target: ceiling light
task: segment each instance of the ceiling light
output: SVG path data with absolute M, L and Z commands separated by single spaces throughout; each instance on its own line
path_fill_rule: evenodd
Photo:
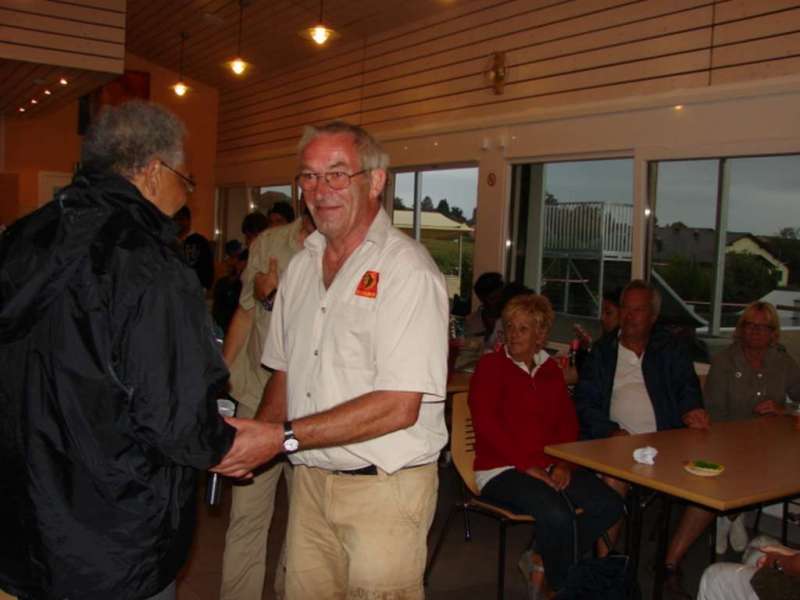
M 68 85 L 68 80 L 65 78 L 63 77 L 59 79 L 59 84 L 63 86 L 64 86 Z
M 324 1 L 320 0 L 320 15 L 318 23 L 311 27 L 300 32 L 300 35 L 313 41 L 320 46 L 325 44 L 330 39 L 337 37 L 337 33 L 332 29 L 328 27 L 324 24 Z
M 185 42 L 188 36 L 186 32 L 181 32 L 181 39 L 179 55 L 179 77 L 177 82 L 170 87 L 177 96 L 182 97 L 189 91 L 189 87 L 183 82 L 183 62 Z
M 18 110 L 21 114 L 22 113 L 26 112 L 26 109 L 23 107 L 19 107 Z
M 48 96 L 52 94 L 52 93 L 49 89 L 45 89 L 43 93 Z
M 233 73 L 238 76 L 243 75 L 250 65 L 241 58 L 241 44 L 243 21 L 244 0 L 240 0 L 239 4 L 240 8 L 237 44 L 237 52 L 235 57 L 227 63 L 228 66 Z
M 30 102 L 33 106 L 34 105 L 38 104 L 38 100 L 34 98 L 35 99 L 31 99 Z

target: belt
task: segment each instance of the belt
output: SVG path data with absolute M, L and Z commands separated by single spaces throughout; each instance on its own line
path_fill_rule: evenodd
M 339 475 L 364 476 L 374 476 L 378 475 L 378 467 L 374 465 L 369 465 L 360 469 L 350 470 L 335 470 L 331 471 L 332 474 Z M 400 470 L 416 468 L 426 466 L 433 463 L 426 463 L 419 465 L 414 465 L 403 467 Z
M 333 474 L 340 475 L 365 476 L 375 476 L 378 474 L 378 470 L 377 466 L 373 465 L 369 465 L 360 469 L 350 470 L 336 470 L 332 471 Z

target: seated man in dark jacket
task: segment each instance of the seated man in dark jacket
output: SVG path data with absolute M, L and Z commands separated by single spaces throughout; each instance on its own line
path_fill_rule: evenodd
M 635 434 L 685 427 L 704 429 L 710 427 L 710 419 L 702 404 L 702 396 L 697 376 L 683 346 L 665 331 L 653 328 L 660 310 L 660 296 L 657 290 L 644 281 L 634 280 L 626 286 L 621 297 L 620 328 L 599 340 L 585 361 L 575 393 L 575 402 L 583 438 L 602 438 L 611 436 Z M 673 597 L 685 597 L 677 573 L 677 566 L 689 547 L 712 521 L 714 514 L 696 507 L 687 507 L 668 549 L 664 566 L 667 591 L 673 592 Z M 627 492 L 627 484 L 607 477 L 606 482 L 623 495 Z
M 191 180 L 182 173 L 184 127 L 176 117 L 151 103 L 133 102 L 103 111 L 83 141 L 81 172 L 50 203 L 14 224 L 0 242 L 0 460 L 4 470 L 0 482 L 0 589 L 26 599 L 134 600 L 175 598 L 175 576 L 187 558 L 194 525 L 197 468 L 204 470 L 218 463 L 231 445 L 234 432 L 218 415 L 215 398 L 227 379 L 227 371 L 213 339 L 200 284 L 180 253 L 171 216 L 184 203 Z

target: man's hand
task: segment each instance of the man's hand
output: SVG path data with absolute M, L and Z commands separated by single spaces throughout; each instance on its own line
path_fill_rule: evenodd
M 689 411 L 683 415 L 682 420 L 683 422 L 688 428 L 706 430 L 710 429 L 711 423 L 710 417 L 706 409 L 698 408 Z
M 554 489 L 561 491 L 569 486 L 571 479 L 571 469 L 566 464 L 560 463 L 555 466 L 555 468 L 550 472 L 550 477 L 554 485 Z
M 256 299 L 263 302 L 278 286 L 279 279 L 277 259 L 274 257 L 269 257 L 269 267 L 266 273 L 260 272 L 256 273 L 254 279 L 254 288 L 253 292 Z
M 558 490 L 555 483 L 551 477 L 546 470 L 538 467 L 531 467 L 527 469 L 526 468 L 525 473 L 533 477 L 542 481 L 549 486 L 555 490 Z
M 776 402 L 775 400 L 768 399 L 761 401 L 754 406 L 753 412 L 758 415 L 780 415 L 784 414 L 784 407 Z
M 764 567 L 777 568 L 788 575 L 795 576 L 800 575 L 800 552 L 783 546 L 778 546 L 768 545 L 759 549 L 765 554 L 758 560 L 757 565 L 760 568 Z
M 233 445 L 222 461 L 210 470 L 232 478 L 243 478 L 250 477 L 253 469 L 267 462 L 282 451 L 283 433 L 283 425 L 276 423 L 269 423 L 247 419 L 225 418 L 226 422 L 237 429 Z

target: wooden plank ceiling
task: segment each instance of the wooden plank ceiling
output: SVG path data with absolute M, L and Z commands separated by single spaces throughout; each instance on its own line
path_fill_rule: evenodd
M 125 44 L 128 51 L 177 72 L 180 67 L 180 48 L 181 32 L 187 35 L 183 56 L 183 71 L 186 76 L 216 87 L 222 91 L 242 87 L 255 76 L 261 79 L 337 50 L 337 46 L 361 43 L 366 37 L 379 35 L 409 21 L 450 10 L 462 0 L 406 0 L 391 2 L 383 0 L 325 0 L 323 21 L 340 35 L 321 48 L 300 36 L 300 31 L 317 23 L 320 13 L 320 0 L 243 0 L 241 54 L 253 67 L 241 80 L 232 75 L 224 64 L 236 55 L 239 29 L 240 0 L 128 0 L 126 8 Z M 0 58 L 0 113 L 10 118 L 25 118 L 62 105 L 108 82 L 113 76 L 97 72 Z M 37 0 L 38 4 L 54 7 L 69 6 L 69 2 Z M 61 77 L 67 77 L 71 84 L 65 88 L 55 85 Z M 53 95 L 44 97 L 44 89 L 52 90 Z M 102 2 L 102 0 L 79 0 L 84 3 Z M 24 114 L 19 112 L 20 106 L 26 109 Z M 37 99 L 37 104 L 31 105 L 31 99 Z
M 338 32 L 339 37 L 320 47 L 299 35 L 300 31 L 316 24 L 320 15 L 320 0 L 244 0 L 242 12 L 241 55 L 255 70 L 241 79 L 234 76 L 224 65 L 236 55 L 239 27 L 240 5 L 239 0 L 172 0 L 169 4 L 147 0 L 128 0 L 127 49 L 133 53 L 176 71 L 180 68 L 180 43 L 182 31 L 188 35 L 184 48 L 183 71 L 185 75 L 223 90 L 238 86 L 255 76 L 263 78 L 329 52 L 336 52 L 337 46 L 361 43 L 368 36 L 379 35 L 406 22 L 450 10 L 462 0 L 324 0 L 324 23 Z

